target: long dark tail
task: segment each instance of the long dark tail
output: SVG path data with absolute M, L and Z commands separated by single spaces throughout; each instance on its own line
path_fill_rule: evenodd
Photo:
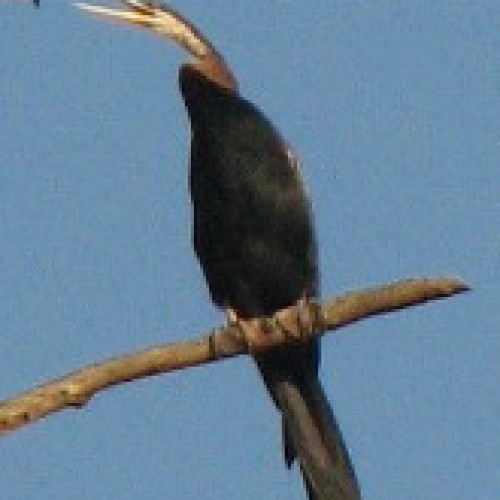
M 256 361 L 265 383 L 282 415 L 283 421 L 285 459 L 288 466 L 297 458 L 308 494 L 309 500 L 361 500 L 361 495 L 354 471 L 338 425 L 318 377 L 317 368 L 317 357 L 318 345 L 312 342 L 311 346 L 292 346 L 257 357 Z

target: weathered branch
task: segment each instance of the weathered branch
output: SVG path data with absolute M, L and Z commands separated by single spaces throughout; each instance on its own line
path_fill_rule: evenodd
M 234 326 L 219 329 L 200 338 L 177 344 L 167 344 L 108 360 L 89 366 L 25 392 L 13 398 L 0 403 L 0 432 L 5 433 L 66 408 L 83 406 L 97 393 L 112 386 L 142 378 L 204 364 L 234 356 L 248 353 L 248 345 L 240 330 Z M 320 311 L 323 318 L 324 328 L 306 335 L 320 335 L 328 331 L 332 331 L 374 315 L 387 313 L 433 300 L 452 296 L 468 290 L 468 286 L 459 280 L 449 278 L 405 280 L 394 284 L 347 293 L 321 305 Z M 276 314 L 279 321 L 287 329 L 275 329 L 263 338 L 261 343 L 252 345 L 252 351 L 263 351 L 287 342 L 296 342 L 298 337 L 305 340 L 306 336 L 297 332 L 293 314 L 287 309 Z

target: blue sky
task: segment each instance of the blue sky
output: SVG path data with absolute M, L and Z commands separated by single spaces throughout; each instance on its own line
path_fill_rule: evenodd
M 364 322 L 324 339 L 322 378 L 335 408 L 367 500 L 497 499 L 500 492 L 499 358 L 500 154 L 500 6 L 497 1 L 318 0 L 314 2 L 186 0 L 173 4 L 201 27 L 227 57 L 241 83 L 242 93 L 264 109 L 300 154 L 314 205 L 321 254 L 323 295 L 408 277 L 446 275 L 461 276 L 474 287 L 472 294 Z M 98 23 L 66 2 L 46 0 L 38 10 L 19 0 L 0 2 L 0 370 L 2 398 L 83 365 L 141 347 L 204 333 L 223 320 L 211 304 L 190 244 L 190 212 L 187 188 L 187 121 L 177 87 L 177 71 L 184 55 L 172 45 L 142 32 Z M 304 499 L 298 472 L 287 473 L 281 461 L 279 420 L 249 359 L 240 359 L 127 385 L 98 396 L 83 411 L 67 411 L 2 439 L 0 497 L 15 500 L 76 499 Z

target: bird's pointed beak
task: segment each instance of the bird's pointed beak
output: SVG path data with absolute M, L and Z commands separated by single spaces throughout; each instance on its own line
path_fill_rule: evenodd
M 128 10 L 123 10 L 113 9 L 101 6 L 78 2 L 74 4 L 76 7 L 91 13 L 108 20 L 146 27 L 151 27 L 151 13 L 145 8 L 141 8 L 144 4 L 133 1 L 128 1 L 124 3 L 131 8 Z
M 140 0 L 122 0 L 126 9 L 121 10 L 79 2 L 74 4 L 76 7 L 96 15 L 107 20 L 142 27 L 152 31 L 177 43 L 198 60 L 215 50 L 199 31 L 178 13 L 168 6 L 156 5 Z

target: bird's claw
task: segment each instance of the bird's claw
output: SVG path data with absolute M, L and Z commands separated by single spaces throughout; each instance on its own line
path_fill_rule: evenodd
M 311 338 L 313 333 L 325 330 L 325 320 L 322 313 L 321 306 L 316 300 L 308 297 L 304 297 L 298 301 L 295 305 L 285 309 L 270 317 L 262 317 L 246 319 L 242 319 L 230 308 L 227 313 L 228 326 L 235 328 L 239 331 L 244 342 L 247 348 L 248 353 L 253 354 L 259 351 L 264 345 L 268 344 L 273 332 L 280 332 L 284 338 L 293 341 L 305 341 Z
M 289 321 L 286 322 L 291 326 L 287 326 L 283 320 L 279 317 L 274 317 L 276 326 L 284 333 L 286 337 L 296 340 L 303 341 L 310 339 L 314 333 L 325 330 L 325 322 L 320 303 L 313 299 L 308 297 L 304 297 L 297 302 L 293 307 L 283 312 L 294 317 Z

